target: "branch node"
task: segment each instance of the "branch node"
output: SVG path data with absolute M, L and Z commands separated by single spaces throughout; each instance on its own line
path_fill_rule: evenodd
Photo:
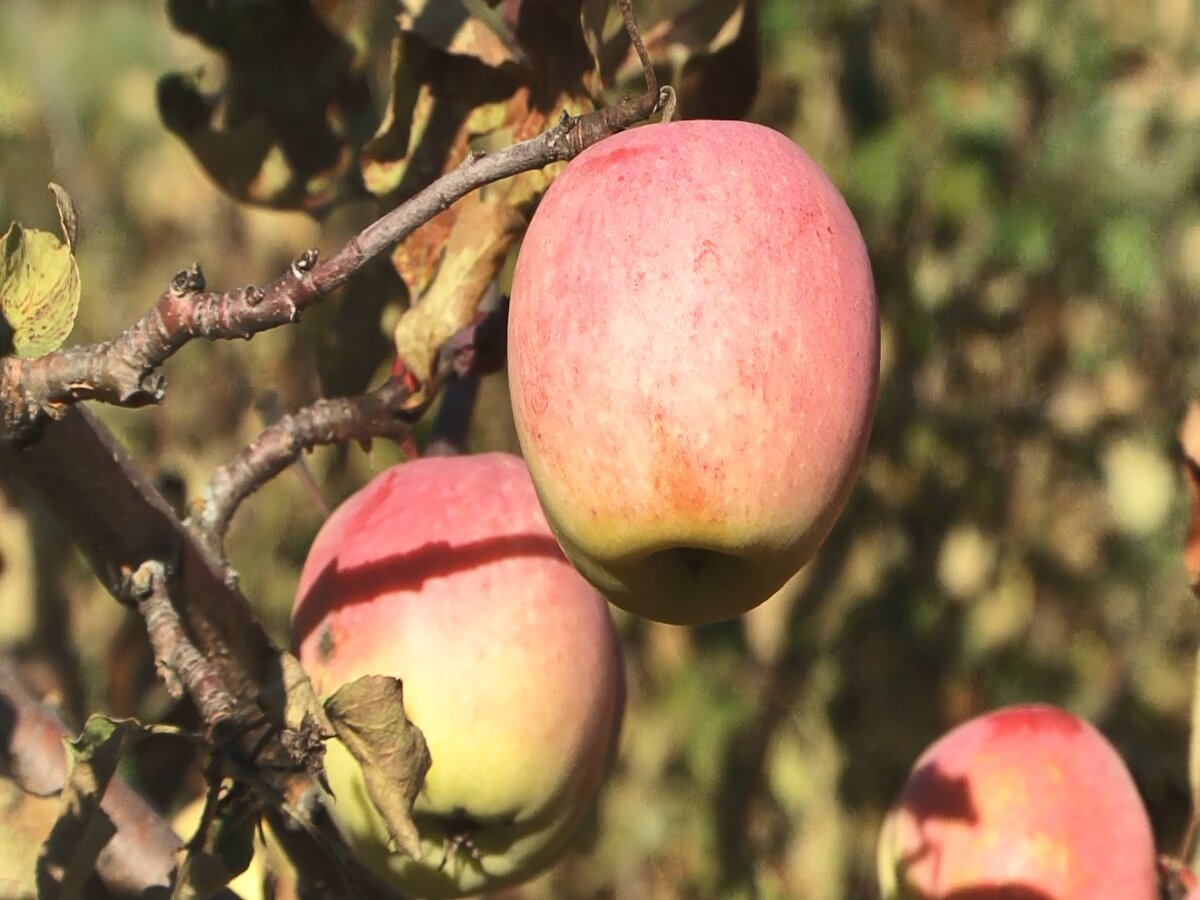
M 180 298 L 199 293 L 206 289 L 206 281 L 200 265 L 197 261 L 188 269 L 182 270 L 173 277 L 170 284 L 170 290 L 173 295 Z
M 247 305 L 251 307 L 255 307 L 262 303 L 265 298 L 265 293 L 263 289 L 257 286 L 247 286 L 244 290 L 244 299 Z
M 302 253 L 292 264 L 292 268 L 293 272 L 297 278 L 301 278 L 304 274 L 310 272 L 315 268 L 319 258 L 319 251 L 314 248 L 310 248 Z

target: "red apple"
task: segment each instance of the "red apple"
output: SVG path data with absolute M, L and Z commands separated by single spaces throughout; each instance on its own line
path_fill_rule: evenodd
M 368 673 L 401 677 L 407 715 L 424 733 L 433 761 L 413 814 L 422 835 L 423 857 L 419 861 L 388 851 L 385 825 L 365 794 L 359 766 L 336 740 L 328 744 L 327 767 L 335 798 L 331 813 L 366 863 L 405 892 L 420 897 L 460 896 L 523 880 L 547 866 L 563 848 L 595 798 L 614 751 L 624 700 L 622 661 L 606 602 L 566 561 L 550 533 L 523 462 L 507 453 L 451 458 L 430 458 L 391 467 L 339 507 L 318 534 L 303 569 L 293 615 L 293 634 L 299 657 L 321 697 Z
M 547 516 L 567 556 L 614 604 L 668 624 L 697 624 L 733 617 L 765 601 L 805 564 L 826 536 L 844 504 L 861 465 L 876 402 L 879 356 L 877 307 L 871 271 L 861 234 L 841 195 L 819 167 L 788 138 L 763 126 L 731 121 L 688 121 L 638 128 L 601 141 L 572 161 L 549 189 L 524 238 L 514 275 L 509 323 L 509 373 L 518 437 Z
M 1156 854 L 1148 815 L 1125 765 L 1113 747 L 1089 723 L 1052 706 L 1026 704 L 982 715 L 950 731 L 922 754 L 885 823 L 879 845 L 880 883 L 885 900 L 986 900 L 1157 900 Z

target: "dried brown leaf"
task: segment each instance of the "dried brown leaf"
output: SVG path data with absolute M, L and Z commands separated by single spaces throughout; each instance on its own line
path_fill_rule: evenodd
M 407 197 L 466 158 L 471 138 L 490 129 L 495 121 L 502 119 L 504 106 L 520 86 L 514 69 L 497 70 L 471 56 L 455 55 L 439 49 L 415 32 L 402 32 L 393 43 L 391 70 L 391 94 L 385 116 L 374 136 L 364 145 L 360 162 L 363 181 L 368 191 L 377 196 Z
M 402 31 L 417 33 L 429 44 L 447 54 L 471 57 L 491 67 L 518 64 L 522 62 L 521 54 L 499 23 L 499 19 L 490 14 L 480 15 L 461 0 L 401 0 L 402 10 L 396 18 Z
M 72 199 L 65 189 L 51 181 L 48 186 L 55 199 L 60 225 L 63 235 L 72 254 L 77 251 L 79 233 L 79 225 L 77 209 Z
M 398 356 L 423 381 L 430 377 L 437 351 L 449 338 L 473 319 L 478 308 L 479 301 L 500 272 L 507 256 L 526 224 L 526 219 L 517 209 L 505 202 L 489 202 L 476 193 L 461 201 L 435 277 L 419 303 L 407 310 L 398 322 L 395 334 Z
M 416 726 L 408 720 L 404 710 L 402 682 L 389 676 L 373 675 L 363 677 L 340 688 L 325 704 L 326 711 L 340 740 L 360 764 L 367 793 L 386 824 L 392 841 L 399 848 L 414 858 L 420 858 L 420 837 L 412 817 L 413 805 L 421 789 L 431 761 L 424 737 Z

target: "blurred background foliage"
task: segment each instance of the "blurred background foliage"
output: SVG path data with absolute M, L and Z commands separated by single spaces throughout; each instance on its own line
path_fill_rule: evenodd
M 788 133 L 825 167 L 852 205 L 871 248 L 883 317 L 883 376 L 877 423 L 862 481 L 824 550 L 787 592 L 742 620 L 689 631 L 620 617 L 632 693 L 618 768 L 588 836 L 556 870 L 505 897 L 741 897 L 872 898 L 878 822 L 920 750 L 951 725 L 993 706 L 1036 699 L 1060 704 L 1094 721 L 1123 753 L 1152 812 L 1161 849 L 1174 852 L 1188 820 L 1187 753 L 1197 612 L 1178 558 L 1187 505 L 1173 455 L 1174 429 L 1200 381 L 1200 11 L 1193 0 L 764 0 L 759 11 L 762 75 L 750 117 Z M 149 0 L 8 0 L 0 5 L 0 221 L 56 228 L 48 180 L 66 185 L 81 209 L 83 301 L 72 343 L 111 337 L 151 303 L 175 271 L 198 259 L 216 287 L 268 280 L 308 245 L 330 250 L 372 215 L 370 203 L 346 202 L 319 223 L 303 213 L 248 208 L 224 195 L 157 113 L 157 83 L 165 73 L 213 65 L 209 50 L 170 27 L 163 4 Z M 98 410 L 181 505 L 273 415 L 333 390 L 357 390 L 385 367 L 399 291 L 387 272 L 320 306 L 297 328 L 275 330 L 247 344 L 192 345 L 169 363 L 166 405 L 142 411 Z M 9 484 L 0 516 L 0 641 L 20 651 L 29 676 L 77 722 L 91 710 L 188 722 L 155 681 L 140 622 L 108 597 L 19 485 Z M 299 564 L 329 505 L 402 456 L 380 443 L 319 452 L 267 487 L 239 513 L 227 546 L 258 614 L 282 643 Z M 201 787 L 186 758 L 151 739 L 127 761 L 128 775 L 167 813 L 182 807 Z M 470 446 L 516 450 L 502 375 L 485 383 Z M 679 11 L 683 2 L 637 2 L 646 24 Z M 371 44 L 362 4 L 352 4 L 360 48 Z M 373 80 L 377 110 L 385 102 L 386 58 Z M 10 819 L 8 840 L 29 840 Z

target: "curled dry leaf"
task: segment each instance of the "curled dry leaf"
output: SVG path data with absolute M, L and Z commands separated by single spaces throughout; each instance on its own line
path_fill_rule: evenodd
M 21 357 L 35 357 L 59 348 L 72 330 L 78 310 L 81 287 L 78 268 L 70 246 L 51 233 L 23 227 L 14 222 L 0 240 L 0 312 L 11 330 L 12 349 Z
M 368 795 L 383 819 L 396 846 L 414 858 L 420 858 L 420 838 L 412 816 L 412 808 L 424 782 L 431 760 L 424 737 L 418 728 L 407 719 L 403 704 L 403 690 L 401 680 L 387 676 L 373 675 L 364 677 L 343 686 L 326 701 L 325 709 L 338 737 L 361 766 Z
M 114 720 L 101 715 L 93 715 L 88 720 L 79 738 L 67 741 L 70 769 L 60 800 L 60 813 L 39 854 L 37 868 L 38 898 L 67 898 L 79 896 L 86 882 L 95 872 L 97 858 L 117 829 L 101 807 L 101 801 L 127 743 L 143 734 L 141 726 L 133 720 Z
M 436 276 L 419 302 L 399 319 L 395 334 L 398 357 L 424 382 L 430 378 L 438 348 L 474 318 L 480 300 L 497 276 L 526 224 L 526 219 L 518 210 L 504 202 L 487 202 L 476 192 L 460 202 L 451 232 L 444 246 Z
M 75 253 L 78 247 L 79 225 L 77 209 L 72 199 L 65 189 L 53 182 L 49 182 L 48 187 L 54 196 L 63 235 L 71 252 Z
M 362 180 L 368 191 L 377 196 L 408 197 L 463 160 L 468 152 L 471 139 L 494 128 L 503 120 L 505 104 L 521 83 L 512 67 L 495 68 L 470 55 L 448 53 L 427 41 L 419 32 L 402 30 L 392 45 L 391 92 L 384 118 L 373 137 L 364 145 L 361 160 Z
M 174 28 L 198 39 L 223 58 L 224 79 L 218 84 L 205 83 L 201 78 L 177 73 L 163 77 L 158 86 L 158 108 L 165 126 L 179 136 L 217 184 L 236 199 L 277 208 L 322 212 L 340 199 L 360 193 L 355 162 L 358 150 L 379 124 L 371 99 L 364 63 L 353 45 L 329 25 L 315 6 L 305 3 L 214 4 L 203 0 L 174 0 L 166 5 Z
M 447 54 L 472 57 L 491 67 L 522 63 L 522 54 L 505 31 L 500 19 L 484 10 L 472 12 L 463 0 L 399 0 L 402 10 L 396 18 L 402 30 L 417 33 L 430 45 Z

